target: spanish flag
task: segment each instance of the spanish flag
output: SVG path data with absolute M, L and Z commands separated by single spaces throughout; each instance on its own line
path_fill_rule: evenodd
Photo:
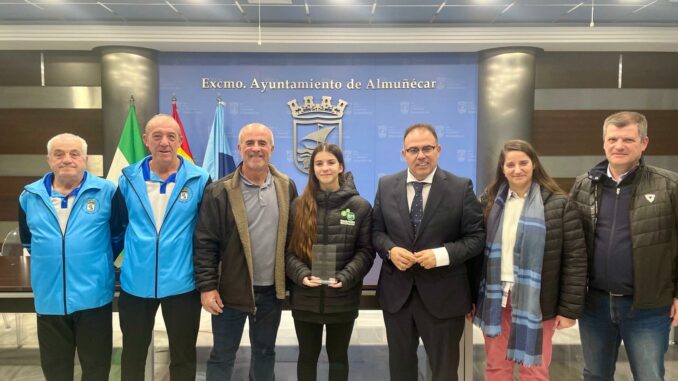
M 182 138 L 182 142 L 181 146 L 178 151 L 178 154 L 188 160 L 192 163 L 194 163 L 193 158 L 185 131 L 177 111 L 176 98 L 174 95 L 172 98 L 172 115 L 175 120 L 179 125 L 180 131 Z

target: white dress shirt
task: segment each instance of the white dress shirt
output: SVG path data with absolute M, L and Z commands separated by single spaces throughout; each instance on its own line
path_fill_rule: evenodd
M 424 183 L 422 193 L 424 216 L 426 213 L 426 205 L 432 182 L 437 168 L 435 168 L 427 177 L 420 181 L 415 178 L 409 170 L 407 172 L 407 192 L 408 210 L 410 210 L 415 195 L 415 191 L 412 182 L 420 182 Z M 446 266 L 449 265 L 449 255 L 445 247 L 440 247 L 432 249 L 436 259 L 436 267 Z

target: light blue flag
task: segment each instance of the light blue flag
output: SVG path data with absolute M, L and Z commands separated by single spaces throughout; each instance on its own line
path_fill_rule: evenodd
M 224 102 L 219 100 L 216 108 L 211 130 L 205 152 L 202 168 L 206 170 L 214 181 L 234 171 L 236 166 L 225 135 L 224 116 Z

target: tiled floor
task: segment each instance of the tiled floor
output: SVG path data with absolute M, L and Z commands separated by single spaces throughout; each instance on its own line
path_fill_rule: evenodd
M 349 355 L 351 370 L 351 380 L 367 380 L 376 381 L 388 379 L 388 355 L 381 311 L 361 311 L 361 315 L 356 324 L 352 338 Z M 24 340 L 22 347 L 17 350 L 16 345 L 14 314 L 5 314 L 11 329 L 4 328 L 0 318 L 0 381 L 31 381 L 44 379 L 40 368 L 35 329 L 35 314 L 22 314 Z M 551 379 L 555 381 L 581 380 L 582 357 L 578 341 L 578 331 L 574 328 L 563 331 L 559 331 L 554 339 L 554 358 L 551 368 Z M 296 379 L 297 342 L 290 312 L 284 312 L 277 344 L 276 380 L 291 381 Z M 158 313 L 155 335 L 155 380 L 169 380 L 167 366 L 168 358 L 167 341 L 162 320 Z M 199 362 L 197 380 L 205 380 L 205 363 L 212 343 L 210 317 L 203 312 L 198 343 L 198 354 Z M 247 327 L 243 337 L 243 345 L 238 354 L 234 380 L 246 380 L 249 364 L 249 354 L 247 332 Z M 484 355 L 481 336 L 475 328 L 474 333 L 474 380 L 484 380 Z M 114 318 L 114 357 L 110 380 L 119 380 L 121 336 L 117 323 L 117 314 Z M 666 380 L 678 380 L 678 346 L 671 345 L 666 361 Z M 624 351 L 620 353 L 616 381 L 632 380 Z M 327 358 L 323 351 L 319 364 L 319 380 L 327 380 Z M 420 373 L 424 379 L 423 351 L 420 347 Z M 76 366 L 76 379 L 79 379 L 79 370 Z

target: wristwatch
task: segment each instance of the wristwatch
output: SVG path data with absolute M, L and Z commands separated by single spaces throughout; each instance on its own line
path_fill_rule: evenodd
M 390 262 L 391 258 L 391 252 L 392 248 L 388 250 L 387 253 L 387 258 Z

